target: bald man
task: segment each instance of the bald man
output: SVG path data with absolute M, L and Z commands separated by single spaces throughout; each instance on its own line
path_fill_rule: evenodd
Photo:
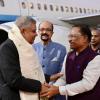
M 66 55 L 66 48 L 62 45 L 56 42 L 52 41 L 52 37 L 54 32 L 53 31 L 54 28 L 52 23 L 48 21 L 43 21 L 45 22 L 40 23 L 38 29 L 40 30 L 38 31 L 41 41 L 42 42 L 37 43 L 34 45 L 33 45 L 38 54 L 43 70 L 46 78 L 46 80 L 48 83 L 51 78 L 50 76 L 54 75 L 60 72 L 60 70 L 61 70 L 65 55 Z M 65 96 L 57 95 L 59 96 L 56 96 L 52 99 L 55 100 L 65 100 Z M 54 83 L 54 82 L 55 81 L 51 82 Z M 59 33 L 58 34 L 59 36 Z

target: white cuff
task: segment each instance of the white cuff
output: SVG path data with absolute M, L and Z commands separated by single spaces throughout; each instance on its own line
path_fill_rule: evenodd
M 59 86 L 59 91 L 61 95 L 67 95 L 66 86 Z

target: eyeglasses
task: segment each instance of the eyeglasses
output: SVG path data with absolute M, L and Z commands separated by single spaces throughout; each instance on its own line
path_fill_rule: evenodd
M 79 38 L 84 35 L 78 34 L 73 34 L 75 35 L 71 34 L 67 36 L 69 37 L 68 38 L 78 39 Z
M 38 30 L 42 32 L 44 31 L 48 32 L 52 32 L 52 29 L 48 28 L 42 28 Z

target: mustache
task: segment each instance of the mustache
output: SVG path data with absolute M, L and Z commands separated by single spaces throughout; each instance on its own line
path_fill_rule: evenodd
M 41 34 L 41 36 L 48 36 L 48 34 Z

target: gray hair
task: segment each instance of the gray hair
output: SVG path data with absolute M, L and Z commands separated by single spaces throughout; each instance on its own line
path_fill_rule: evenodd
M 36 22 L 32 17 L 26 16 L 21 16 L 18 18 L 17 19 L 15 23 L 19 28 L 25 28 L 30 27 L 31 23 L 37 24 L 36 23 Z

